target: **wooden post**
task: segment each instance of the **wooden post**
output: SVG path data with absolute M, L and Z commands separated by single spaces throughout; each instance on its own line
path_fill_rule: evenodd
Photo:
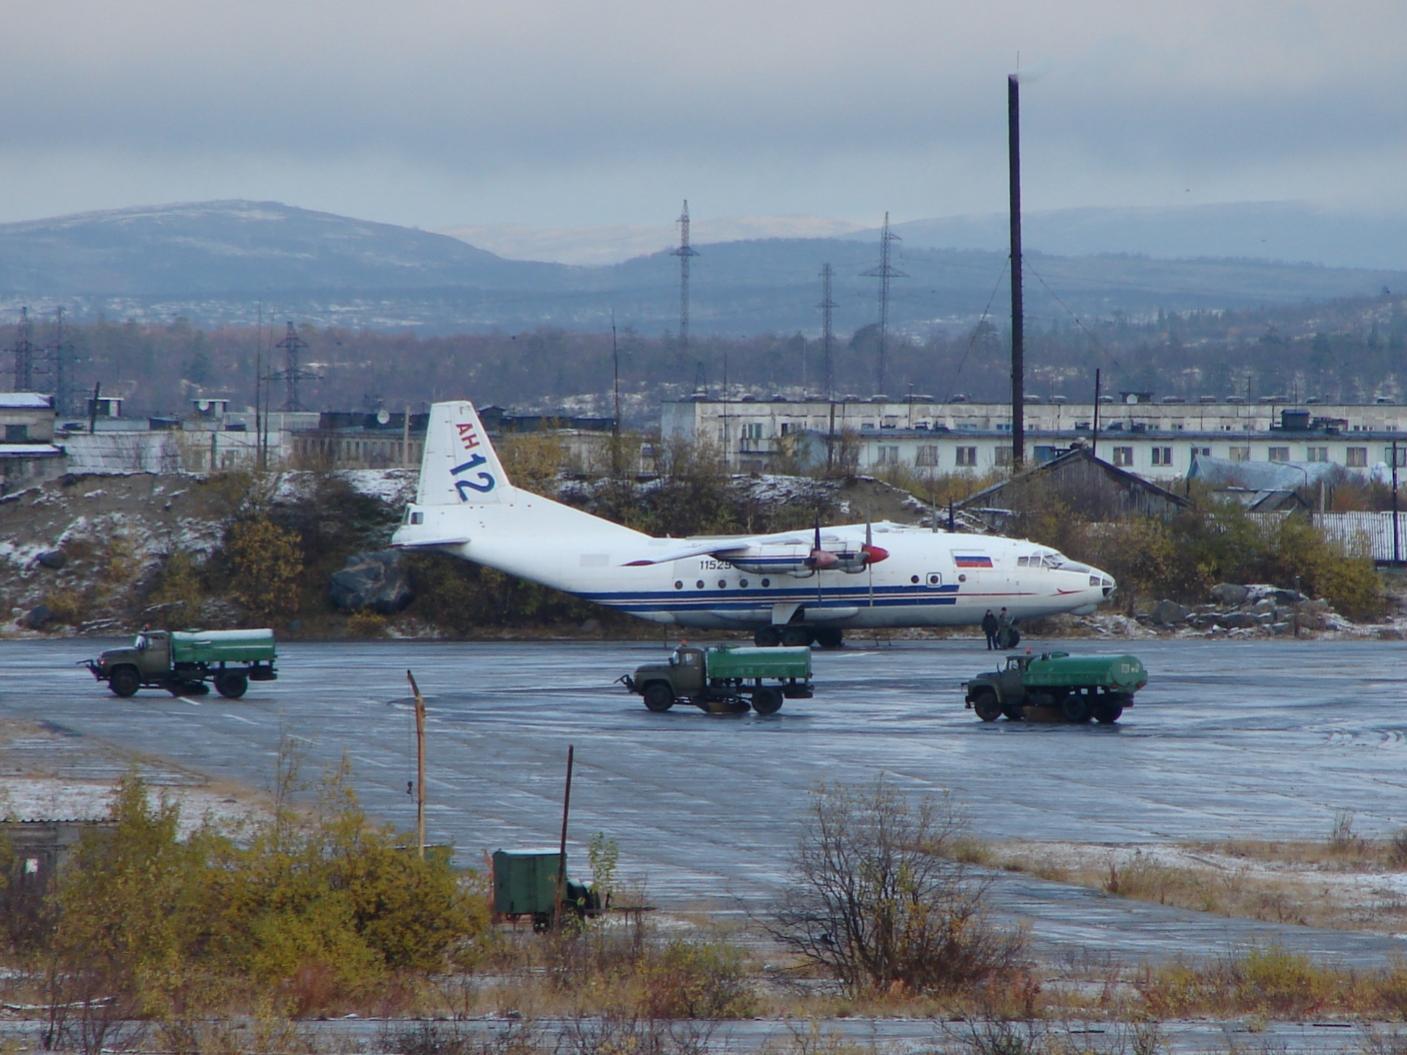
M 407 676 L 414 698 L 417 747 L 417 769 L 416 792 L 417 822 L 417 845 L 419 857 L 423 860 L 425 852 L 425 720 L 426 713 L 423 698 L 411 671 L 407 669 Z
M 574 749 L 573 745 L 569 745 L 568 750 L 562 821 L 559 848 L 559 860 L 555 899 L 553 909 L 553 929 L 557 929 L 560 923 L 561 908 L 566 892 L 566 844 L 568 828 Z

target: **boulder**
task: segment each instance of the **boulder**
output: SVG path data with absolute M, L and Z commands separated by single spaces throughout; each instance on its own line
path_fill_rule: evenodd
M 330 578 L 330 599 L 338 609 L 348 612 L 368 610 L 387 615 L 399 612 L 409 605 L 414 596 L 398 550 L 384 550 L 373 552 L 356 554 L 348 558 L 346 565 Z
M 1283 605 L 1293 605 L 1309 600 L 1306 596 L 1299 592 L 1294 590 L 1279 588 L 1275 588 L 1271 590 L 1270 595 L 1274 602 Z
M 37 564 L 48 569 L 59 570 L 67 564 L 67 556 L 60 550 L 51 550 L 40 553 L 35 559 Z
M 1226 607 L 1236 607 L 1245 602 L 1250 592 L 1246 586 L 1232 583 L 1219 583 L 1210 590 L 1210 595 L 1217 604 Z
M 1229 629 L 1246 629 L 1260 626 L 1260 620 L 1258 616 L 1249 612 L 1227 612 L 1220 620 L 1221 625 Z
M 54 614 L 48 606 L 41 604 L 31 609 L 23 615 L 19 622 L 24 626 L 33 630 L 41 630 L 53 620 Z
M 1178 626 L 1187 622 L 1191 611 L 1185 606 L 1169 600 L 1161 600 L 1154 605 L 1150 614 L 1152 621 L 1160 626 Z

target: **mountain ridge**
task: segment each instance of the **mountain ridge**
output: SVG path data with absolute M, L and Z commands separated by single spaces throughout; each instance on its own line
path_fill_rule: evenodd
M 182 316 L 198 324 L 253 323 L 261 303 L 314 324 L 446 332 L 551 326 L 595 330 L 609 328 L 611 318 L 642 330 L 672 330 L 679 319 L 679 261 L 668 248 L 611 265 L 587 266 L 505 259 L 447 235 L 269 202 L 230 199 L 105 211 L 0 225 L 0 310 L 66 308 L 77 319 L 101 316 L 149 320 Z M 1384 287 L 1407 288 L 1407 270 L 1288 265 L 1248 259 L 1165 260 L 1135 255 L 1062 256 L 1028 251 L 1027 310 L 1035 324 L 1075 313 L 1100 316 L 1229 308 L 1376 294 Z M 876 263 L 873 242 L 855 237 L 765 238 L 702 245 L 691 276 L 691 326 L 701 332 L 732 334 L 817 330 L 821 266 L 832 264 L 836 330 L 845 333 L 873 323 L 878 287 L 865 273 Z M 909 232 L 894 263 L 909 275 L 891 282 L 890 317 L 893 328 L 921 334 L 939 326 L 968 324 L 991 309 L 1007 269 L 1005 249 L 933 248 L 922 245 L 922 229 L 898 225 Z

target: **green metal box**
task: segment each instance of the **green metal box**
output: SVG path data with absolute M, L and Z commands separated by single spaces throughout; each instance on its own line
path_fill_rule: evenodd
M 504 916 L 531 915 L 540 916 L 553 914 L 561 856 L 557 850 L 507 850 L 499 849 L 492 854 L 493 880 L 493 912 Z
M 706 670 L 708 678 L 790 678 L 805 679 L 811 677 L 811 651 L 805 647 L 720 647 L 709 649 L 706 654 Z

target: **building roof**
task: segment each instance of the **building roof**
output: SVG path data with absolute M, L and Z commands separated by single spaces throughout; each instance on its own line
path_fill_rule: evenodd
M 1240 461 L 1211 457 L 1196 453 L 1187 475 L 1189 479 L 1200 479 L 1212 484 L 1233 484 L 1257 491 L 1292 489 L 1317 483 L 1335 473 L 1339 466 L 1330 462 L 1296 462 Z
M 1189 500 L 1120 467 L 1115 466 L 1091 453 L 1087 447 L 1075 447 L 1052 459 L 1007 480 L 998 482 L 967 497 L 959 505 L 965 508 L 989 505 L 989 500 L 1013 485 L 1041 476 L 1056 473 L 1075 462 L 1084 461 L 1090 463 L 1113 480 L 1128 489 L 1142 491 L 1174 506 L 1185 507 L 1191 504 Z
M 0 409 L 52 409 L 53 403 L 52 397 L 44 394 L 28 392 L 0 392 Z

